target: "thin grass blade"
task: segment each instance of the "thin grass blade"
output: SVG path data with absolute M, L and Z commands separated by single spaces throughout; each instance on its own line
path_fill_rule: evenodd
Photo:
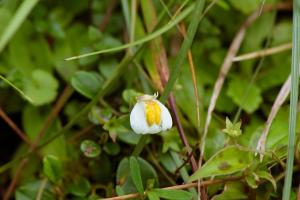
M 293 165 L 295 150 L 295 136 L 296 130 L 297 110 L 298 94 L 299 72 L 300 50 L 300 0 L 293 0 L 293 36 L 292 41 L 293 45 L 292 50 L 291 78 L 291 85 L 290 104 L 289 127 L 289 135 L 287 164 L 283 192 L 283 200 L 289 200 L 291 191 L 292 183 Z
M 22 24 L 25 20 L 28 15 L 29 15 L 31 11 L 38 2 L 40 0 L 25 0 L 20 6 L 16 12 L 16 13 L 9 23 L 8 24 L 8 25 L 4 31 L 0 38 L 0 54 L 2 51 L 18 29 Z

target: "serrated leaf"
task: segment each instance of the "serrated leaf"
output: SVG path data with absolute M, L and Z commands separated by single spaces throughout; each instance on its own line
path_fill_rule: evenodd
M 43 171 L 46 176 L 53 182 L 57 182 L 62 178 L 63 174 L 63 166 L 60 160 L 56 157 L 52 155 L 48 155 L 44 157 L 43 162 Z
M 252 162 L 252 157 L 250 153 L 246 151 L 242 150 L 235 146 L 229 146 L 217 152 L 213 157 L 212 157 L 199 169 L 190 177 L 189 182 L 202 178 L 206 177 L 231 174 L 235 172 L 241 171 L 248 167 Z
M 83 140 L 85 141 L 81 142 L 80 148 L 82 152 L 83 152 L 86 157 L 92 158 L 96 157 L 101 153 L 101 149 L 99 145 L 93 141 L 91 140 Z
M 248 91 L 249 83 L 250 82 L 245 79 L 235 77 L 235 78 L 230 80 L 227 91 L 227 95 L 231 97 L 236 104 L 240 106 L 248 113 L 253 113 L 259 106 L 262 101 L 261 92 L 261 90 L 254 84 L 253 83 Z M 247 92 L 247 96 L 245 96 L 245 92 Z
M 71 84 L 77 92 L 78 92 L 86 97 L 90 98 L 91 99 L 96 96 L 97 93 L 97 91 L 98 93 L 102 86 L 103 80 L 100 75 L 95 72 L 79 71 L 73 75 L 73 76 L 71 80 Z
M 131 176 L 137 190 L 140 194 L 141 195 L 145 194 L 144 193 L 144 189 L 142 181 L 141 173 L 139 164 L 136 158 L 132 156 L 131 158 L 130 156 L 130 170 Z
M 230 121 L 228 117 L 226 117 L 226 127 L 227 128 L 223 129 L 223 132 L 227 133 L 229 136 L 236 137 L 241 135 L 242 133 L 240 126 L 241 128 L 241 122 L 238 122 L 234 124 Z
M 193 196 L 192 193 L 182 190 L 176 190 L 160 189 L 153 189 L 152 191 L 156 193 L 157 196 L 163 198 L 163 199 L 178 200 L 187 200 L 192 199 Z

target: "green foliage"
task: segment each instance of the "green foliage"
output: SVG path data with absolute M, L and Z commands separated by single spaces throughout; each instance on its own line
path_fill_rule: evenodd
M 228 134 L 229 136 L 234 137 L 240 136 L 242 134 L 241 127 L 241 122 L 234 123 L 234 125 L 226 116 L 226 127 L 227 128 L 223 129 L 223 132 Z
M 144 190 L 142 180 L 140 168 L 138 161 L 135 157 L 131 156 L 133 157 L 130 157 L 130 171 L 132 179 L 136 188 L 139 193 L 139 194 L 143 196 Z
M 79 71 L 75 73 L 71 80 L 71 83 L 75 90 L 82 94 L 83 95 L 91 99 L 95 96 L 96 96 L 97 92 L 101 89 L 103 83 L 103 79 L 100 77 L 98 73 L 94 72 Z
M 147 187 L 147 183 L 152 180 L 154 181 L 153 187 L 154 185 L 154 187 L 158 185 L 158 179 L 157 174 L 153 167 L 146 161 L 140 157 L 136 158 L 135 159 L 134 157 L 135 161 L 131 161 L 133 160 L 125 157 L 119 164 L 117 171 L 116 178 L 121 190 L 122 190 L 124 194 L 126 194 L 139 191 L 136 188 L 136 183 L 139 185 L 140 189 L 145 188 Z M 133 172 L 135 173 L 135 177 L 133 177 L 132 172 L 133 165 L 136 169 L 138 165 L 140 169 L 140 174 L 139 176 L 138 172 Z M 140 181 L 142 181 L 142 186 L 140 185 Z M 142 178 L 142 180 L 139 179 Z
M 156 199 L 152 197 L 154 196 L 158 198 L 161 197 L 159 198 L 174 200 L 189 200 L 193 197 L 191 193 L 186 191 L 180 190 L 176 190 L 158 189 L 154 189 L 150 191 L 150 194 L 151 198 Z
M 193 181 L 198 179 L 200 178 L 220 175 L 224 175 L 231 174 L 235 172 L 241 171 L 245 169 L 251 165 L 253 157 L 249 152 L 242 150 L 235 146 L 230 146 L 225 148 L 224 148 L 218 152 L 213 156 L 199 169 L 190 177 L 189 181 Z
M 91 158 L 96 157 L 101 153 L 101 149 L 99 145 L 93 141 L 89 140 L 85 140 L 81 142 L 80 147 L 81 150 L 86 157 L 90 157 Z
M 246 0 L 242 1 L 236 0 L 229 0 L 230 3 L 237 9 L 246 14 L 248 14 L 255 10 L 259 6 L 262 1 L 260 0 Z
M 63 167 L 63 165 L 60 160 L 56 157 L 52 155 L 48 155 L 44 157 L 43 162 L 43 171 L 45 175 L 46 176 L 53 182 L 57 182 L 62 178 L 64 170 Z
M 34 70 L 28 80 L 25 80 L 26 84 L 24 87 L 25 94 L 32 99 L 32 103 L 35 105 L 40 105 L 48 103 L 53 101 L 55 98 L 57 94 L 58 83 L 57 81 L 52 75 L 45 71 L 39 70 Z
M 40 186 L 42 183 L 43 182 L 39 180 L 35 180 L 27 183 L 21 186 L 16 190 L 15 197 L 16 200 L 30 200 L 35 199 L 37 195 L 40 188 Z M 48 183 L 45 190 L 44 190 L 41 198 L 47 200 L 54 200 L 56 199 L 50 189 L 50 185 Z
M 84 197 L 89 193 L 91 189 L 91 185 L 89 181 L 85 178 L 84 177 L 80 177 L 74 180 L 69 184 L 67 188 L 69 193 L 70 193 L 76 196 L 80 197 Z
M 240 183 L 227 183 L 225 188 L 226 188 L 221 194 L 217 195 L 216 195 L 211 199 L 216 200 L 228 200 L 228 199 L 232 200 L 236 200 L 247 199 L 247 195 L 243 192 L 243 189 L 244 185 Z
M 262 101 L 261 92 L 259 88 L 255 85 L 252 85 L 249 89 L 249 81 L 246 80 L 239 77 L 233 78 L 235 79 L 230 80 L 227 92 L 227 95 L 230 96 L 235 103 L 249 113 L 253 113 L 259 106 Z
M 1 118 L 0 150 L 0 193 L 6 196 L 10 182 L 16 177 L 18 184 L 13 195 L 17 200 L 30 199 L 98 199 L 135 193 L 140 194 L 137 198 L 154 200 L 161 199 L 197 199 L 199 195 L 196 188 L 180 190 L 165 187 L 180 185 L 200 179 L 204 181 L 217 180 L 225 183 L 206 186 L 208 199 L 220 200 L 235 199 L 269 199 L 282 197 L 283 181 L 281 177 L 287 156 L 289 124 L 289 111 L 288 102 L 284 102 L 272 122 L 265 143 L 264 159 L 260 161 L 257 150 L 257 145 L 279 90 L 290 74 L 291 50 L 266 56 L 233 63 L 221 89 L 206 136 L 202 167 L 194 171 L 190 164 L 194 157 L 197 164 L 199 160 L 199 146 L 203 141 L 203 131 L 208 108 L 222 66 L 230 45 L 244 21 L 256 10 L 262 11 L 257 19 L 247 25 L 237 56 L 285 44 L 291 42 L 293 25 L 290 10 L 269 10 L 275 3 L 284 4 L 289 2 L 282 0 L 246 0 L 140 1 L 86 1 L 76 0 L 54 1 L 3 0 L 0 4 L 0 115 Z M 130 114 L 138 95 L 155 93 L 159 91 L 159 99 L 172 111 L 173 127 L 163 133 L 143 136 L 133 133 L 130 124 Z M 28 162 L 23 166 L 20 176 L 16 173 L 22 158 L 27 158 Z M 292 198 L 296 199 L 298 185 L 291 185 Z M 171 93 L 175 100 L 174 108 L 167 99 Z M 296 131 L 300 132 L 300 121 L 298 117 Z M 297 161 L 294 165 L 294 175 L 298 173 Z M 199 96 L 199 102 L 196 102 L 195 85 Z M 186 137 L 189 147 L 184 144 L 182 134 Z M 195 71 L 193 79 L 191 68 Z M 183 38 L 184 28 L 187 32 Z M 299 136 L 293 140 L 299 141 Z M 197 115 L 199 111 L 200 123 Z

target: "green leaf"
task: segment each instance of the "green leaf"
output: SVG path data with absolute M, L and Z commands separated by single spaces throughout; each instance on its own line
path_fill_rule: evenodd
M 90 182 L 86 178 L 82 177 L 79 177 L 74 180 L 67 186 L 69 193 L 70 193 L 76 196 L 83 197 L 87 195 L 90 192 L 91 188 Z
M 85 141 L 81 142 L 80 148 L 82 152 L 83 152 L 86 157 L 93 158 L 99 156 L 100 152 L 101 154 L 101 149 L 99 145 L 93 141 L 89 140 L 83 140 Z
M 42 181 L 38 180 L 36 181 L 28 182 L 23 185 L 22 185 L 19 187 L 17 189 L 15 193 L 15 199 L 18 200 L 29 200 L 36 199 L 38 192 L 42 183 Z M 51 185 L 47 184 L 45 190 L 43 191 L 42 198 L 40 199 L 47 200 L 55 200 L 56 198 L 51 191 L 51 190 L 49 186 Z
M 65 59 L 66 61 L 77 59 L 94 55 L 112 52 L 118 51 L 135 46 L 149 41 L 159 36 L 175 26 L 189 14 L 191 13 L 194 8 L 194 7 L 192 4 L 191 6 L 182 11 L 180 14 L 175 17 L 164 26 L 156 31 L 148 35 L 143 38 L 138 40 L 131 43 L 108 49 L 106 49 L 90 53 L 72 57 Z
M 10 81 L 1 75 L 0 74 L 0 79 L 2 80 L 9 85 L 15 90 L 25 99 L 31 103 L 33 103 L 33 100 L 28 96 L 20 89 Z
M 135 134 L 131 129 L 129 122 L 129 115 L 125 115 L 121 116 L 119 118 L 113 117 L 103 126 L 104 129 L 108 131 L 110 136 L 113 140 L 114 142 L 116 139 L 116 137 L 122 141 L 129 144 L 137 144 L 142 135 Z
M 156 195 L 160 197 L 165 199 L 176 200 L 187 200 L 192 199 L 193 196 L 192 193 L 186 191 L 180 190 L 176 190 L 160 189 L 153 189 L 152 191 L 156 193 Z
M 282 149 L 282 147 L 287 145 L 288 143 L 288 134 L 289 122 L 288 124 L 289 117 L 289 113 L 288 106 L 283 106 L 278 112 L 274 120 L 273 121 L 268 134 L 266 142 L 266 148 L 267 150 L 271 150 Z M 298 118 L 298 120 L 297 124 L 300 124 L 300 118 Z
M 144 189 L 142 181 L 141 173 L 139 164 L 136 158 L 132 156 L 130 158 L 130 170 L 131 176 L 136 188 L 140 195 L 143 195 L 144 193 Z
M 236 77 L 232 79 L 231 78 L 227 91 L 227 95 L 231 97 L 235 103 L 245 110 L 248 113 L 253 113 L 259 106 L 262 101 L 261 92 L 260 90 L 255 84 L 251 85 L 250 89 L 248 90 L 249 85 L 249 81 L 246 81 L 248 80 Z M 245 97 L 245 92 L 247 92 L 246 96 Z
M 44 157 L 43 162 L 43 171 L 46 176 L 53 182 L 58 182 L 63 176 L 64 171 L 63 166 L 60 160 L 56 157 L 52 155 L 48 155 Z
M 127 89 L 123 91 L 122 96 L 126 103 L 129 103 L 127 104 L 132 105 L 136 103 L 136 97 L 140 95 L 142 93 L 139 93 L 136 91 L 132 89 Z
M 182 143 L 180 142 L 180 138 L 178 133 L 177 130 L 178 129 L 172 128 L 171 129 L 162 134 L 161 134 L 163 141 L 162 152 L 165 153 L 169 150 L 179 151 L 178 152 L 182 149 Z
M 155 191 L 149 191 L 147 194 L 148 199 L 151 200 L 160 200 L 159 196 L 157 195 Z
M 248 174 L 247 175 L 245 178 L 247 183 L 251 188 L 256 189 L 258 186 L 258 181 L 260 181 L 256 179 L 258 179 L 257 175 L 253 172 Z
M 124 193 L 124 194 L 128 194 L 132 193 L 137 192 L 137 190 L 133 181 L 130 168 L 130 162 L 129 158 L 125 158 L 123 159 L 122 159 L 118 166 L 117 171 L 116 177 L 116 181 L 122 189 Z M 153 167 L 145 160 L 139 157 L 138 156 L 137 160 L 140 167 L 140 172 L 142 180 L 143 186 L 145 189 L 149 180 L 154 180 L 154 187 L 158 187 L 158 179 L 157 174 Z
M 225 187 L 224 191 L 220 194 L 213 197 L 212 200 L 237 200 L 248 199 L 248 197 L 246 193 L 245 195 L 244 186 L 245 188 L 244 184 L 240 183 L 241 182 L 238 182 L 234 183 L 227 183 L 225 186 Z
M 229 0 L 230 3 L 237 9 L 246 14 L 248 14 L 252 12 L 257 9 L 261 2 L 261 0 L 241 0 L 243 1 L 239 0 Z
M 268 180 L 273 186 L 274 190 L 278 189 L 277 188 L 276 184 L 276 180 L 274 178 L 269 172 L 265 171 L 257 171 L 259 172 L 255 172 L 258 177 L 261 178 Z
M 109 155 L 114 156 L 119 154 L 121 150 L 121 148 L 119 144 L 120 143 L 115 143 L 109 142 L 105 144 L 103 148 L 105 152 Z
M 226 127 L 227 128 L 223 129 L 223 132 L 227 133 L 229 136 L 234 137 L 240 136 L 242 134 L 241 127 L 241 122 L 238 122 L 234 124 L 230 121 L 228 117 L 226 117 Z
M 55 98 L 57 94 L 58 85 L 58 81 L 54 78 L 52 74 L 48 72 L 43 70 L 37 69 L 32 72 L 31 77 L 25 77 L 24 82 L 24 91 L 27 96 L 31 99 L 32 99 L 33 104 L 37 106 L 45 104 L 52 102 Z
M 235 172 L 241 171 L 251 165 L 252 161 L 252 157 L 250 153 L 246 151 L 242 150 L 235 146 L 229 146 L 217 152 L 213 157 L 212 157 L 199 169 L 190 177 L 189 182 L 196 180 L 200 178 L 208 177 L 212 176 L 225 175 L 231 174 Z
M 31 105 L 27 105 L 29 106 L 24 107 L 22 115 L 22 124 L 24 128 L 24 130 L 28 137 L 33 142 L 42 128 L 48 116 L 48 113 L 50 113 L 51 109 L 44 106 L 43 108 L 35 107 Z M 61 135 L 51 142 L 44 147 L 41 151 L 44 154 L 42 155 L 46 155 L 50 154 L 55 156 L 63 160 L 66 159 L 66 144 L 64 135 Z M 45 132 L 43 137 L 40 142 L 42 143 L 48 139 L 53 136 L 53 135 L 57 130 L 61 129 L 61 127 L 59 119 L 58 118 L 53 121 L 53 122 L 48 128 Z
M 112 116 L 112 114 L 111 109 L 107 108 L 101 108 L 97 106 L 93 106 L 91 109 L 91 110 L 88 115 L 89 121 L 90 121 L 96 125 L 103 124 L 104 124 L 109 121 Z
M 90 98 L 91 99 L 96 96 L 97 92 L 98 93 L 102 86 L 103 82 L 103 80 L 99 74 L 95 72 L 79 71 L 73 75 L 73 76 L 71 80 L 71 84 L 77 92 L 78 92 L 86 97 Z

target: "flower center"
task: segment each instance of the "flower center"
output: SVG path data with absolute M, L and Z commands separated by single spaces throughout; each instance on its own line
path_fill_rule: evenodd
M 145 105 L 145 109 L 146 119 L 148 125 L 151 126 L 154 124 L 160 125 L 161 121 L 161 110 L 157 102 L 156 102 L 152 100 L 147 100 L 149 101 L 144 101 Z

